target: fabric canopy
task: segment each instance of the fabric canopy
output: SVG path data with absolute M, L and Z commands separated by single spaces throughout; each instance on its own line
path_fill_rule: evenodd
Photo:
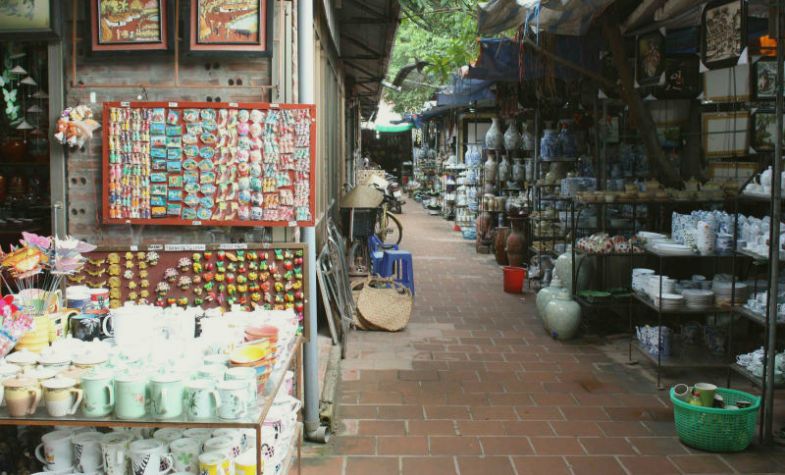
M 615 0 L 492 0 L 479 6 L 478 25 L 480 34 L 487 35 L 493 35 L 526 24 L 536 32 L 548 32 L 562 35 L 579 36 L 586 34 L 592 23 Z
M 453 84 L 437 93 L 437 106 L 460 106 L 469 105 L 475 102 L 495 99 L 495 95 L 491 89 L 494 81 L 486 80 L 472 79 L 462 78 L 457 75 L 453 77 Z
M 375 124 L 375 130 L 380 133 L 398 133 L 407 131 L 413 129 L 413 124 L 406 122 L 407 123 L 395 124 Z

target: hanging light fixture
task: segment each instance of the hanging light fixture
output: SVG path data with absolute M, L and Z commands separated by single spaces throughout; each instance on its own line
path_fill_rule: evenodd
M 31 86 L 37 86 L 38 84 L 32 77 L 28 76 L 26 77 L 20 81 L 20 84 L 23 84 Z
M 21 130 L 25 131 L 28 130 L 32 130 L 34 127 L 24 119 L 16 126 L 16 130 Z
M 26 70 L 22 67 L 17 65 L 18 66 L 16 66 L 10 70 L 10 73 L 16 75 L 26 75 L 28 74 Z

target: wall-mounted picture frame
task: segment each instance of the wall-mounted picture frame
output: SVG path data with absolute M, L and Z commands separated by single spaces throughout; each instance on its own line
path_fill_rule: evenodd
M 769 152 L 774 150 L 776 138 L 776 115 L 774 110 L 759 110 L 752 114 L 752 130 L 751 147 L 757 152 Z
M 237 55 L 272 56 L 273 19 L 272 0 L 190 0 L 186 25 L 186 45 L 190 53 L 200 53 Z
M 769 58 L 763 58 L 752 64 L 752 75 L 753 95 L 756 100 L 774 100 L 776 97 L 776 60 Z
M 58 37 L 61 31 L 60 24 L 62 20 L 61 9 L 61 0 L 18 0 L 16 1 L 0 1 L 0 40 L 52 39 Z
M 702 114 L 702 130 L 704 155 L 708 157 L 736 157 L 748 155 L 749 147 L 750 113 L 745 111 L 740 112 L 706 113 Z
M 701 85 L 699 67 L 699 58 L 693 54 L 691 55 L 684 55 L 665 58 L 664 67 L 665 83 L 655 91 L 654 95 L 658 98 L 665 99 L 690 98 L 694 98 L 699 95 L 702 89 Z
M 719 0 L 708 3 L 702 13 L 701 32 L 701 57 L 704 65 L 709 69 L 722 68 L 736 65 L 746 45 L 747 31 L 747 15 L 746 0 Z
M 665 37 L 658 31 L 654 31 L 637 37 L 636 42 L 636 81 L 640 87 L 659 85 L 661 81 L 664 68 L 664 47 Z
M 168 51 L 173 43 L 173 29 L 171 23 L 173 16 L 173 0 L 89 0 L 89 8 L 91 53 L 109 53 L 143 51 Z
M 710 70 L 703 73 L 703 89 L 705 101 L 720 102 L 745 102 L 751 99 L 751 81 L 750 65 L 744 64 L 729 68 Z

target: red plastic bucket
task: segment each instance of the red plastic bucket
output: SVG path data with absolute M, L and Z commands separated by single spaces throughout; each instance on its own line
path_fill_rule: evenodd
M 526 275 L 526 269 L 521 267 L 516 267 L 506 266 L 503 268 L 504 276 L 504 291 L 508 293 L 515 293 L 517 294 L 522 293 Z

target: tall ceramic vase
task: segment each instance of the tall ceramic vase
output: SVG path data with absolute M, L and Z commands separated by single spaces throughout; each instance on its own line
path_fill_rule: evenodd
M 508 237 L 507 238 L 506 246 L 508 265 L 515 267 L 522 267 L 525 258 L 526 246 L 526 239 L 524 231 L 524 226 L 525 218 L 510 218 L 510 221 L 512 228 Z
M 507 155 L 503 155 L 498 165 L 497 172 L 498 178 L 498 182 L 500 186 L 506 186 L 506 183 L 510 180 L 511 174 L 511 165 Z
M 581 320 L 581 312 L 580 305 L 572 299 L 570 292 L 564 288 L 555 298 L 548 303 L 545 309 L 545 316 L 550 333 L 553 338 L 561 341 L 572 339 L 576 334 L 579 328 Z
M 531 129 L 529 122 L 523 122 L 523 129 L 521 135 L 521 144 L 520 146 L 523 151 L 529 153 L 533 152 L 535 143 L 534 138 L 530 129 Z
M 474 167 L 480 164 L 481 160 L 481 152 L 478 145 L 474 144 L 467 146 L 467 151 L 464 157 L 465 164 L 469 167 Z
M 494 232 L 495 233 L 494 242 L 494 253 L 496 262 L 501 266 L 505 266 L 508 265 L 508 259 L 506 251 L 506 244 L 510 231 L 510 227 L 497 227 Z
M 484 164 L 484 179 L 486 184 L 491 184 L 496 183 L 497 177 L 497 173 L 498 165 L 495 159 L 495 154 L 489 151 L 486 162 Z
M 504 135 L 504 145 L 505 149 L 510 156 L 519 149 L 521 142 L 521 135 L 518 129 L 516 121 L 514 119 L 508 121 L 508 127 Z
M 499 118 L 492 118 L 492 125 L 487 132 L 485 138 L 485 145 L 488 150 L 499 150 L 503 147 L 504 137 L 502 130 L 501 121 Z

